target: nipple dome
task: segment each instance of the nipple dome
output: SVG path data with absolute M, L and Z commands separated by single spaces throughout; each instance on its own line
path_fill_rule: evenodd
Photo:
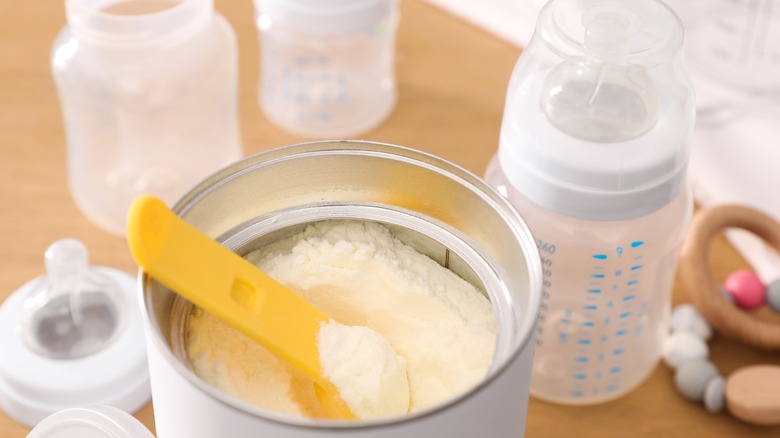
M 44 256 L 46 273 L 23 302 L 21 321 L 21 335 L 26 346 L 37 354 L 54 359 L 75 359 L 97 353 L 106 347 L 122 328 L 123 316 L 122 292 L 119 285 L 110 278 L 89 267 L 87 250 L 80 241 L 73 239 L 61 239 L 49 246 Z
M 545 82 L 540 104 L 548 120 L 557 128 L 567 134 L 582 140 L 604 143 L 624 142 L 641 136 L 649 131 L 655 124 L 658 118 L 658 99 L 656 87 L 643 66 L 631 63 L 626 59 L 630 52 L 626 42 L 642 30 L 642 22 L 635 13 L 616 4 L 605 4 L 586 10 L 583 15 L 584 41 L 581 54 L 568 57 L 551 71 Z

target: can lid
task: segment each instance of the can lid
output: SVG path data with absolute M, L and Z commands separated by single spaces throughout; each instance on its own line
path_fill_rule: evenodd
M 90 407 L 68 409 L 54 413 L 43 420 L 31 431 L 27 438 L 69 438 L 73 437 L 88 438 L 154 438 L 150 431 L 141 423 L 131 415 L 119 409 L 109 406 L 99 405 Z
M 104 301 L 90 301 L 92 290 L 79 283 L 82 293 L 68 296 L 41 293 L 42 284 L 46 285 L 51 280 L 43 276 L 28 282 L 12 294 L 0 307 L 0 348 L 3 358 L 0 362 L 0 407 L 16 421 L 32 427 L 52 413 L 66 409 L 94 405 L 111 405 L 128 412 L 133 412 L 147 403 L 151 396 L 142 318 L 136 292 L 136 279 L 125 272 L 103 267 L 90 267 L 96 278 L 101 278 L 114 286 L 116 307 L 123 315 L 123 322 L 117 326 L 116 331 L 107 342 L 101 342 L 99 349 L 80 349 L 77 344 L 93 342 L 95 335 L 109 318 L 102 314 Z M 80 354 L 49 354 L 50 350 L 34 348 L 24 331 L 33 331 L 43 344 L 61 347 Z M 37 316 L 25 318 L 31 308 L 40 309 Z M 39 300 L 51 298 L 52 306 L 40 306 Z M 88 322 L 93 313 L 101 316 Z M 64 308 L 70 308 L 73 314 L 66 312 Z M 104 324 L 96 328 L 89 324 Z

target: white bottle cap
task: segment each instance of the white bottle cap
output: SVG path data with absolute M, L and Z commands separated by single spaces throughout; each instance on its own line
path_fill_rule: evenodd
M 321 34 L 344 33 L 362 30 L 376 23 L 391 12 L 396 6 L 398 0 L 255 0 L 256 7 L 260 14 L 266 15 L 274 21 L 297 31 L 310 34 Z
M 85 298 L 85 294 L 64 294 L 59 291 L 53 295 L 58 306 L 54 311 L 36 301 L 53 296 L 43 292 L 53 290 L 49 277 L 40 277 L 29 282 L 13 293 L 0 307 L 0 350 L 3 358 L 0 362 L 0 407 L 16 421 L 31 427 L 50 414 L 64 409 L 99 404 L 111 405 L 132 413 L 147 403 L 151 395 L 142 318 L 136 292 L 136 280 L 127 273 L 105 267 L 90 267 L 97 278 L 106 278 L 105 284 L 116 285 L 115 305 L 122 315 L 121 324 L 117 321 L 116 333 L 105 339 L 94 339 L 97 325 L 84 323 L 93 314 L 98 315 L 98 324 L 109 318 L 102 307 L 107 301 L 101 298 L 94 307 Z M 36 348 L 24 331 L 37 330 L 43 345 L 55 348 Z M 70 277 L 57 269 L 51 269 L 59 278 Z M 42 310 L 40 317 L 28 317 Z M 65 307 L 59 305 L 61 301 L 70 304 Z
M 43 420 L 31 431 L 27 438 L 154 438 L 150 431 L 131 415 L 119 409 L 109 406 L 97 406 L 68 409 L 54 413 Z
M 676 197 L 685 183 L 695 108 L 692 91 L 681 62 L 682 26 L 671 10 L 659 1 L 635 0 L 551 0 L 540 13 L 534 37 L 520 58 L 513 74 L 502 126 L 499 161 L 504 173 L 513 186 L 536 204 L 565 215 L 587 220 L 624 220 L 643 216 L 659 209 Z

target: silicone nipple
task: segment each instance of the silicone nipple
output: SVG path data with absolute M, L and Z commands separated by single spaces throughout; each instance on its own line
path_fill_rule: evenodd
M 24 300 L 20 322 L 22 327 L 21 334 L 26 346 L 31 350 L 46 357 L 56 359 L 76 359 L 96 353 L 107 346 L 121 329 L 123 321 L 122 290 L 113 280 L 88 266 L 87 250 L 80 241 L 73 239 L 63 239 L 53 243 L 45 253 L 46 274 Z
M 655 85 L 643 66 L 628 63 L 626 59 L 628 54 L 626 41 L 641 30 L 641 20 L 632 12 L 615 3 L 589 9 L 583 14 L 582 21 L 585 31 L 582 56 L 571 56 L 552 70 L 545 81 L 541 102 L 542 109 L 551 123 L 565 133 L 583 140 L 605 143 L 622 142 L 641 136 L 653 127 L 658 117 L 658 99 Z

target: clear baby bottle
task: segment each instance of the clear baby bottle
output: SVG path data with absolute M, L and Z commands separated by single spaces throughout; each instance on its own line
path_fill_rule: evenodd
M 524 217 L 535 236 L 544 269 L 543 302 L 537 329 L 537 341 L 531 391 L 534 396 L 549 401 L 572 404 L 596 403 L 619 397 L 639 385 L 657 365 L 668 316 L 677 252 L 692 213 L 692 200 L 685 182 L 695 110 L 693 94 L 682 60 L 683 28 L 673 12 L 656 0 L 552 0 L 541 10 L 533 38 L 517 62 L 508 89 L 498 152 L 487 169 L 486 179 L 506 195 Z
M 397 91 L 394 69 L 395 34 L 398 22 L 398 0 L 255 0 L 261 52 L 261 74 L 258 96 L 261 108 L 269 120 L 288 132 L 299 136 L 315 138 L 350 138 L 374 128 L 388 117 L 396 103 Z
M 237 117 L 237 47 L 234 33 L 225 19 L 214 12 L 212 0 L 65 0 L 67 24 L 57 38 L 52 51 L 52 67 L 60 99 L 68 146 L 68 171 L 70 188 L 75 201 L 88 218 L 107 231 L 120 235 L 124 234 L 126 213 L 131 201 L 140 193 L 154 194 L 171 204 L 203 177 L 242 156 Z

